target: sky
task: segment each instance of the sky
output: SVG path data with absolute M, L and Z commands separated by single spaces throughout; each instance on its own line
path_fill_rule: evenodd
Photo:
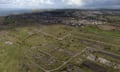
M 77 9 L 86 8 L 109 8 L 109 9 L 111 8 L 120 9 L 120 0 L 0 0 L 0 9 L 39 9 L 52 8 L 56 8 L 54 9 L 60 8 L 64 9 L 65 8 L 79 8 Z

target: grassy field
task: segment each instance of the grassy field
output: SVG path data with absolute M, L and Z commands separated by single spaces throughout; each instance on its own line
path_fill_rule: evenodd
M 116 54 L 120 55 L 120 31 L 118 30 L 104 30 L 100 29 L 95 25 L 89 25 L 82 27 L 77 28 L 60 24 L 52 25 L 32 24 L 29 25 L 31 26 L 24 26 L 16 27 L 16 26 L 5 29 L 1 29 L 0 32 L 0 72 L 69 72 L 69 69 L 72 69 L 71 72 L 96 72 L 94 71 L 81 65 L 86 59 L 82 58 L 81 54 L 82 55 L 84 55 L 84 53 L 80 53 L 87 47 L 91 47 L 100 49 Z M 113 69 L 110 71 L 107 72 L 119 72 L 119 70 L 116 70 L 116 71 Z M 108 68 L 109 67 L 105 67 L 107 71 Z

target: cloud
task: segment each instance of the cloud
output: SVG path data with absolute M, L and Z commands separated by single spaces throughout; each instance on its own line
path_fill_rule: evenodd
M 120 8 L 120 0 L 84 0 L 84 4 L 85 2 L 84 7 L 100 8 Z
M 30 8 L 35 7 L 42 7 L 44 5 L 54 5 L 54 4 L 53 0 L 1 0 L 3 1 L 0 0 L 0 6 L 9 8 L 28 8 L 32 7 Z M 0 7 L 0 8 L 1 8 L 2 7 Z
M 120 0 L 0 0 L 0 8 L 119 8 L 120 10 Z
M 83 0 L 64 0 L 62 1 L 68 5 L 81 6 L 83 4 Z
M 55 3 L 51 0 L 16 0 L 16 1 L 12 3 L 16 4 L 20 5 L 18 4 L 29 5 L 33 5 L 31 6 L 40 5 L 38 6 L 43 5 L 47 5 L 45 4 L 49 5 L 53 5 Z
M 7 4 L 11 2 L 11 0 L 0 0 L 0 4 Z

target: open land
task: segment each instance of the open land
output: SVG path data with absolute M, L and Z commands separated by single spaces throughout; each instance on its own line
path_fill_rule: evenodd
M 120 11 L 118 10 L 101 10 L 103 11 L 95 10 L 97 11 L 85 10 L 57 10 L 38 13 L 40 12 L 22 14 L 18 15 L 11 15 L 3 17 L 0 17 L 0 72 L 120 72 Z

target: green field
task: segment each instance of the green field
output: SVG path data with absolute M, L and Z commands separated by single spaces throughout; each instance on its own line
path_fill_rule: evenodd
M 91 47 L 100 49 L 114 53 L 120 55 L 120 32 L 119 30 L 109 31 L 99 29 L 97 26 L 91 25 L 86 26 L 77 28 L 60 24 L 52 25 L 32 24 L 29 26 L 25 26 L 15 27 L 15 26 L 5 29 L 1 29 L 0 32 L 0 72 L 65 72 L 69 72 L 65 70 L 67 70 L 72 68 L 71 72 L 95 72 L 90 69 L 86 67 L 82 66 L 81 67 L 82 62 L 86 60 L 80 55 L 84 55 L 84 53 L 80 54 L 86 47 Z M 114 69 L 110 71 L 113 72 L 119 72 L 119 70 L 115 71 Z

